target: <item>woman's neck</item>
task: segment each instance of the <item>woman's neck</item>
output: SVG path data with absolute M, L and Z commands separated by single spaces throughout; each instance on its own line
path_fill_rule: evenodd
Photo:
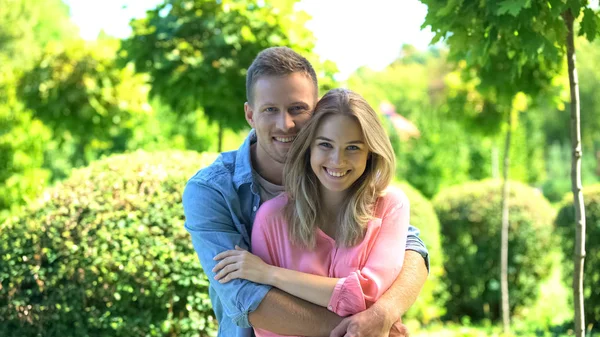
M 335 237 L 336 229 L 340 226 L 337 223 L 339 213 L 343 211 L 342 208 L 344 200 L 346 196 L 346 192 L 335 192 L 328 190 L 321 185 L 319 210 L 321 222 L 320 228 L 327 234 L 332 237 Z

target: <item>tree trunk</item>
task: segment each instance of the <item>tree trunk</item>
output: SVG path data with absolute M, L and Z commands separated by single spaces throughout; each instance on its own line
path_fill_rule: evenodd
M 510 332 L 510 312 L 509 303 L 508 282 L 508 278 L 507 274 L 508 270 L 508 244 L 509 222 L 509 179 L 508 181 L 510 162 L 510 148 L 512 128 L 512 110 L 508 114 L 508 125 L 506 133 L 505 147 L 503 169 L 502 207 L 502 220 L 501 243 L 501 295 L 502 299 L 501 303 L 502 309 L 502 314 L 504 333 L 507 334 Z
M 218 152 L 220 153 L 222 152 L 223 138 L 224 131 L 223 129 L 222 122 L 220 121 L 218 121 Z
M 573 288 L 575 311 L 575 336 L 580 337 L 585 337 L 585 332 L 584 297 L 583 290 L 583 277 L 585 254 L 585 210 L 583 198 L 581 176 L 581 162 L 582 152 L 580 118 L 580 108 L 578 78 L 576 66 L 576 59 L 573 30 L 573 23 L 574 19 L 571 11 L 567 10 L 563 15 L 567 29 L 567 35 L 566 39 L 568 67 L 571 101 L 571 129 L 572 151 L 571 176 L 572 189 L 575 211 L 576 231 L 575 246 L 573 259 L 574 263 Z
M 491 166 L 492 178 L 494 179 L 498 179 L 500 175 L 499 173 L 499 169 L 498 156 L 499 150 L 496 144 L 495 140 L 491 151 Z

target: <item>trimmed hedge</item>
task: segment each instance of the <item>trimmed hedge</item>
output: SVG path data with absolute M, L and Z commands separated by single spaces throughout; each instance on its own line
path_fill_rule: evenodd
M 440 234 L 440 224 L 438 218 L 430 201 L 423 196 L 417 189 L 405 182 L 394 182 L 393 184 L 405 192 L 410 202 L 410 223 L 420 230 L 420 236 L 429 251 L 430 273 L 426 282 L 416 302 L 407 313 L 404 318 L 413 318 L 424 324 L 428 323 L 432 320 L 440 318 L 444 314 L 445 302 L 448 298 L 447 293 L 441 279 L 444 275 Z
M 497 320 L 501 317 L 500 263 L 501 213 L 501 181 L 493 180 L 468 183 L 443 190 L 433 201 L 434 206 L 442 226 L 442 245 L 445 255 L 444 265 L 446 273 L 447 288 L 451 298 L 447 304 L 447 317 L 458 321 L 465 315 L 476 321 L 486 318 Z M 553 247 L 555 242 L 552 236 L 552 223 L 555 212 L 547 200 L 536 190 L 518 182 L 510 182 L 510 213 L 508 274 L 510 307 L 512 312 L 515 308 L 532 304 L 536 299 L 539 282 L 546 278 L 552 261 L 549 252 Z
M 586 255 L 584 263 L 584 286 L 585 314 L 586 324 L 592 324 L 597 328 L 600 324 L 600 208 L 600 184 L 590 186 L 585 186 L 583 190 L 586 222 Z M 573 260 L 575 237 L 575 214 L 572 193 L 562 201 L 561 206 L 555 222 L 557 232 L 561 238 L 561 247 L 563 251 L 565 275 L 568 277 L 565 281 L 569 288 L 572 289 L 572 278 L 574 271 L 574 264 Z
M 94 163 L 89 167 L 75 171 L 70 178 L 46 192 L 39 205 L 6 220 L 0 228 L 0 336 L 196 336 L 214 333 L 216 324 L 208 295 L 208 284 L 183 224 L 184 218 L 181 202 L 181 195 L 186 182 L 199 168 L 211 163 L 216 155 L 191 152 L 167 152 L 153 153 L 137 152 L 133 154 L 114 156 Z

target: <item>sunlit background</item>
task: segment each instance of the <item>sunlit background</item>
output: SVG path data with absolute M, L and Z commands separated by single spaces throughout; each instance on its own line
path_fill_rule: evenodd
M 188 177 L 214 160 L 219 152 L 237 149 L 250 131 L 243 114 L 245 71 L 259 51 L 273 45 L 288 45 L 308 58 L 317 70 L 320 94 L 339 86 L 360 92 L 379 114 L 398 158 L 394 184 L 403 188 L 411 202 L 411 223 L 419 228 L 430 253 L 430 276 L 418 300 L 403 317 L 413 336 L 503 336 L 501 305 L 500 242 L 503 204 L 509 208 L 508 282 L 511 336 L 574 336 L 573 261 L 575 234 L 572 182 L 571 87 L 567 64 L 566 1 L 518 0 L 481 1 L 439 0 L 137 0 L 0 0 L 0 336 L 215 336 L 217 327 L 207 294 L 208 284 L 183 225 L 181 194 Z M 580 178 L 583 186 L 587 226 L 584 292 L 588 336 L 600 336 L 600 152 L 600 18 L 597 1 L 571 0 L 569 4 L 582 10 L 574 18 L 582 151 Z M 510 182 L 509 199 L 502 198 L 503 176 Z

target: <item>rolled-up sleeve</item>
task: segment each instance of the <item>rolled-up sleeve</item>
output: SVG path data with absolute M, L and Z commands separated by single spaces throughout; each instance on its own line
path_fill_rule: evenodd
M 353 272 L 348 276 L 339 280 L 334 290 L 328 306 L 330 310 L 341 316 L 352 315 L 364 310 L 378 299 L 391 285 L 399 274 L 403 264 L 410 212 L 409 202 L 403 192 L 394 193 L 390 192 L 391 206 L 381 220 L 381 226 L 378 234 L 370 238 L 364 238 L 371 241 L 371 250 L 363 267 Z
M 406 246 L 406 250 L 411 250 L 421 254 L 427 267 L 428 273 L 430 269 L 430 263 L 429 258 L 428 251 L 425 244 L 419 236 L 420 234 L 420 230 L 412 225 L 409 225 Z
M 183 194 L 183 204 L 185 216 L 185 228 L 190 233 L 193 245 L 205 273 L 212 287 L 217 294 L 224 308 L 224 314 L 231 318 L 236 325 L 243 328 L 249 328 L 248 314 L 257 308 L 269 290 L 271 286 L 254 283 L 243 279 L 235 279 L 229 282 L 222 284 L 214 280 L 215 273 L 211 271 L 218 261 L 212 260 L 216 255 L 224 251 L 233 249 L 237 245 L 245 249 L 249 249 L 249 245 L 235 225 L 225 199 L 219 191 L 198 181 L 189 180 Z

